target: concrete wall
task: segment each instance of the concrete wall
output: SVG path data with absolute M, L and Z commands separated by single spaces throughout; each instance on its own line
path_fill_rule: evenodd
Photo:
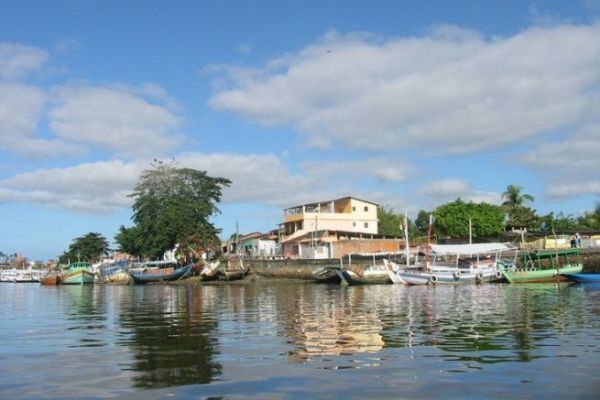
M 342 261 L 338 258 L 318 259 L 288 259 L 266 260 L 253 259 L 244 261 L 245 265 L 248 265 L 251 273 L 260 276 L 265 277 L 287 279 L 297 279 L 312 280 L 312 271 L 317 268 L 323 266 L 327 266 L 338 267 L 342 265 L 346 269 L 350 262 L 352 266 L 359 267 L 376 264 L 377 265 L 383 265 L 383 257 L 390 258 L 389 256 L 380 255 L 375 257 L 369 256 L 352 256 L 350 260 L 346 257 Z M 395 261 L 400 261 L 396 258 Z
M 403 250 L 404 241 L 397 239 L 360 239 L 358 240 L 341 240 L 336 242 L 332 242 L 332 257 L 345 257 L 349 254 L 370 253 L 376 253 L 381 252 L 386 253 L 397 252 Z
M 321 266 L 340 266 L 340 259 L 285 259 L 283 260 L 248 260 L 244 262 L 249 266 L 251 273 L 265 277 L 279 278 L 296 279 L 312 279 L 311 271 Z

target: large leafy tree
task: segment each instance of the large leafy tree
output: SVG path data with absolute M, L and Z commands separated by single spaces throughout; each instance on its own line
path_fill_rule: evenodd
M 444 204 L 436 208 L 434 212 L 435 220 L 435 231 L 439 234 L 454 237 L 467 237 L 469 234 L 469 217 L 472 222 L 473 236 L 484 237 L 494 236 L 503 231 L 504 215 L 504 211 L 502 207 L 484 203 L 463 202 L 460 198 L 453 202 Z
M 99 260 L 109 252 L 109 244 L 106 238 L 101 233 L 91 232 L 73 240 L 68 250 L 63 253 L 59 258 L 59 263 L 66 263 L 78 261 L 87 261 L 93 263 Z
M 178 245 L 182 248 L 216 245 L 219 241 L 218 236 L 219 230 L 209 221 L 210 217 L 219 212 L 217 205 L 222 195 L 222 188 L 230 185 L 231 181 L 225 178 L 207 176 L 207 172 L 186 168 L 178 168 L 175 162 L 154 161 L 151 169 L 143 171 L 138 183 L 130 196 L 134 198 L 132 219 L 135 226 L 127 228 L 122 225 L 115 239 L 122 250 L 136 256 L 153 259 L 160 258 L 164 252 Z

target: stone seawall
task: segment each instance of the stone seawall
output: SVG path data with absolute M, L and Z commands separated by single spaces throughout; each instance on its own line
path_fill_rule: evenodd
M 583 271 L 585 273 L 600 273 L 600 249 L 595 248 L 591 249 L 583 249 L 582 253 Z
M 324 259 L 275 259 L 271 260 L 265 259 L 249 259 L 244 261 L 252 273 L 259 276 L 275 278 L 302 279 L 308 280 L 312 279 L 312 271 L 317 268 L 323 266 L 327 266 L 338 267 L 342 265 L 347 268 L 349 260 L 346 256 L 342 261 L 338 258 Z M 373 257 L 367 256 L 353 256 L 350 260 L 352 265 L 361 267 L 373 264 Z M 376 256 L 375 262 L 378 266 L 383 264 L 383 256 Z

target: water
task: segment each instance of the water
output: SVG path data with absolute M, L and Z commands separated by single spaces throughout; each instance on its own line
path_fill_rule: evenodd
M 600 388 L 600 288 L 591 286 L 559 285 L 494 285 L 443 287 L 405 287 L 397 285 L 350 287 L 293 282 L 258 282 L 245 284 L 190 286 L 74 286 L 44 287 L 34 284 L 0 284 L 0 399 L 36 398 L 220 398 L 399 398 L 597 398 Z

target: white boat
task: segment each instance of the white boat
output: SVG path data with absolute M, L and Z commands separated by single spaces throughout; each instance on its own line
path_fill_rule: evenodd
M 498 266 L 501 253 L 514 250 L 501 243 L 486 243 L 484 244 L 444 245 L 430 245 L 433 258 L 431 263 L 427 262 L 419 268 L 401 269 L 395 272 L 400 282 L 409 285 L 440 284 L 459 284 L 493 282 L 503 280 L 503 275 Z M 503 258 L 503 262 L 508 261 Z
M 0 272 L 0 282 L 16 282 L 17 276 L 17 270 L 15 269 L 8 269 Z
M 361 268 L 355 267 L 351 267 L 344 269 L 336 270 L 343 283 L 350 285 L 377 284 L 381 284 L 390 283 L 390 279 L 386 267 L 381 265 L 371 265 Z

